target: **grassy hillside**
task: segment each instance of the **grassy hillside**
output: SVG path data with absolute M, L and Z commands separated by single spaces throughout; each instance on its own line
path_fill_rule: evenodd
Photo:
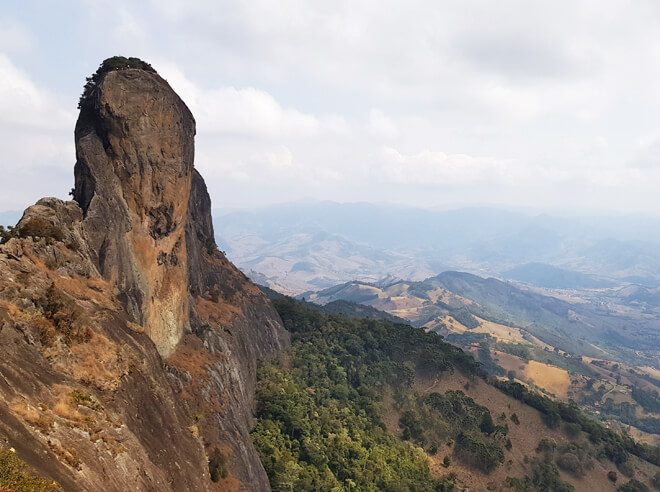
M 274 490 L 387 490 L 398 491 L 453 490 L 454 486 L 499 490 L 587 490 L 586 484 L 596 485 L 599 490 L 614 490 L 631 477 L 649 485 L 658 468 L 660 453 L 657 448 L 642 445 L 607 428 L 572 405 L 556 402 L 517 384 L 488 378 L 471 356 L 443 341 L 442 336 L 413 327 L 381 320 L 358 319 L 320 313 L 285 297 L 274 302 L 292 337 L 292 353 L 261 369 L 257 395 L 257 423 L 253 435 Z M 651 396 L 641 395 L 650 406 L 656 404 Z

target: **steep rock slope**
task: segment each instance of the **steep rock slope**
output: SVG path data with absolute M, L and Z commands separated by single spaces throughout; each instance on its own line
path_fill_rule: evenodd
M 5 353 L 0 359 L 0 435 L 37 473 L 56 480 L 65 490 L 269 490 L 267 478 L 250 440 L 257 359 L 267 357 L 288 346 L 288 336 L 270 302 L 214 247 L 209 198 L 203 179 L 193 167 L 195 122 L 186 105 L 154 71 L 123 66 L 118 70 L 101 70 L 110 66 L 107 60 L 86 89 L 76 130 L 75 202 L 48 198 L 27 209 L 9 241 L 0 247 L 0 339 Z

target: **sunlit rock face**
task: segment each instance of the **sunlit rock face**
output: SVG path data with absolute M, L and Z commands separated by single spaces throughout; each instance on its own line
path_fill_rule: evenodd
M 74 202 L 45 197 L 26 210 L 11 239 L 0 246 L 0 381 L 0 435 L 37 474 L 55 480 L 66 490 L 200 490 L 270 490 L 268 479 L 249 435 L 253 420 L 257 362 L 289 346 L 289 337 L 269 300 L 214 246 L 211 203 L 203 178 L 193 167 L 195 122 L 189 110 L 167 83 L 152 70 L 121 68 L 96 77 L 94 88 L 83 101 L 75 132 L 76 153 Z M 223 471 L 218 483 L 211 480 L 208 456 L 222 456 Z
M 193 169 L 195 124 L 194 118 L 184 103 L 163 79 L 154 73 L 135 69 L 107 73 L 92 98 L 83 109 L 77 122 L 75 135 L 77 156 L 74 197 L 84 211 L 84 226 L 102 276 L 117 286 L 126 309 L 136 322 L 143 326 L 163 356 L 171 355 L 187 326 L 188 308 L 185 229 Z

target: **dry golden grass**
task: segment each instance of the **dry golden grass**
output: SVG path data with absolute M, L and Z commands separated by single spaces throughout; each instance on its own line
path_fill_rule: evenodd
M 535 449 L 542 438 L 551 438 L 559 442 L 568 438 L 559 430 L 551 430 L 543 422 L 538 411 L 506 395 L 479 379 L 471 380 L 459 374 L 449 377 L 442 376 L 435 380 L 419 380 L 415 385 L 415 389 L 421 392 L 437 391 L 442 393 L 450 389 L 463 391 L 477 403 L 489 408 L 494 418 L 502 413 L 507 414 L 508 435 L 513 443 L 513 450 L 505 452 L 507 462 L 488 475 L 461 465 L 459 460 L 453 458 L 449 469 L 443 466 L 442 461 L 445 455 L 452 455 L 453 448 L 445 446 L 440 448 L 437 454 L 428 458 L 432 475 L 441 476 L 452 472 L 457 474 L 459 487 L 469 490 L 509 490 L 505 488 L 489 488 L 489 484 L 503 484 L 507 476 L 520 477 L 531 474 L 531 468 L 525 461 L 525 456 L 531 458 L 537 456 Z M 607 471 L 616 469 L 612 462 L 595 462 L 595 467 L 582 478 L 577 478 L 562 472 L 562 479 L 573 484 L 577 490 L 615 491 L 617 487 L 606 479 Z M 514 412 L 518 417 L 521 425 L 515 425 L 509 418 Z
M 501 367 L 507 371 L 515 371 L 517 378 L 523 381 L 530 382 L 561 399 L 567 400 L 567 394 L 571 386 L 570 378 L 567 371 L 558 367 L 534 361 L 528 361 L 516 356 L 502 352 L 497 352 L 493 351 L 491 355 L 495 362 Z
M 39 414 L 36 408 L 33 407 L 24 401 L 19 401 L 21 402 L 16 402 L 11 405 L 10 408 L 14 413 L 23 417 L 27 420 L 28 419 L 33 420 L 39 418 Z
M 451 292 L 441 288 L 429 291 L 427 293 L 431 302 L 436 303 L 440 301 L 446 304 L 471 305 L 475 303 L 474 302 L 466 298 L 457 295 Z
M 24 401 L 14 403 L 10 406 L 10 410 L 21 417 L 31 426 L 35 428 L 43 434 L 48 435 L 52 429 L 54 424 L 53 419 L 44 415 L 36 408 Z M 47 409 L 47 406 L 42 407 Z
M 425 329 L 430 330 L 442 329 L 445 328 L 450 333 L 454 333 L 461 334 L 469 330 L 466 327 L 450 315 L 443 315 L 445 316 L 440 316 L 430 321 L 423 326 Z M 402 317 L 406 317 L 401 314 L 397 314 L 395 315 Z M 396 314 L 394 312 L 391 314 Z
M 568 372 L 558 367 L 534 361 L 529 361 L 525 374 L 526 377 L 540 387 L 562 399 L 566 399 L 568 390 L 571 384 Z
M 480 325 L 471 331 L 478 333 L 488 333 L 499 341 L 515 343 L 528 343 L 523 337 L 522 333 L 519 329 L 496 323 L 482 319 L 478 317 L 474 317 L 479 321 Z
M 640 430 L 635 427 L 629 426 L 626 429 L 631 437 L 637 441 L 654 446 L 660 445 L 660 435 L 647 433 Z
M 92 384 L 101 390 L 113 390 L 118 387 L 120 378 L 128 372 L 129 363 L 123 349 L 103 335 L 96 332 L 87 343 L 76 344 L 71 347 L 69 360 L 57 362 L 58 369 L 68 372 L 77 380 L 88 384 Z
M 70 398 L 59 400 L 55 405 L 52 410 L 54 414 L 65 419 L 75 421 L 80 421 L 84 419 L 84 416 L 78 411 L 77 406 L 72 405 Z
M 78 457 L 76 450 L 72 448 L 65 447 L 55 442 L 49 441 L 48 443 L 50 448 L 55 454 L 60 461 L 67 464 L 73 468 L 77 470 L 81 470 L 81 463 Z
M 54 286 L 58 289 L 78 300 L 88 301 L 102 308 L 110 310 L 116 311 L 117 307 L 113 300 L 112 292 L 107 286 L 103 286 L 104 283 L 98 279 L 93 280 L 81 277 L 72 278 L 58 277 L 54 279 Z
M 518 378 L 524 379 L 528 366 L 528 362 L 522 358 L 503 352 L 497 352 L 493 351 L 491 354 L 492 357 L 498 365 L 507 371 L 512 370 L 516 372 Z
M 637 368 L 655 378 L 660 380 L 660 370 L 657 369 L 649 366 L 643 366 Z
M 203 347 L 199 338 L 189 335 L 185 335 L 183 341 L 186 343 L 181 343 L 176 350 L 167 360 L 168 365 L 174 366 L 183 371 L 186 371 L 191 374 L 193 381 L 197 380 L 201 380 L 208 377 L 208 369 L 212 367 L 217 363 L 217 358 L 222 355 L 217 353 L 214 357 L 207 351 Z
M 221 298 L 216 302 L 199 297 L 195 301 L 195 308 L 201 319 L 212 324 L 227 324 L 237 318 L 244 316 L 242 311 L 239 307 L 225 301 Z

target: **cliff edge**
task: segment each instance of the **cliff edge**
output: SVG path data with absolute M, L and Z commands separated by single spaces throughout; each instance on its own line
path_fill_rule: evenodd
M 269 490 L 268 480 L 250 439 L 257 360 L 274 355 L 289 344 L 289 338 L 269 300 L 215 247 L 209 196 L 202 176 L 194 169 L 195 120 L 183 101 L 149 65 L 134 59 L 113 58 L 105 61 L 86 86 L 75 131 L 76 152 L 74 202 L 48 198 L 27 209 L 8 240 L 0 248 L 0 340 L 6 352 L 0 360 L 0 435 L 35 472 L 55 480 L 67 490 Z

